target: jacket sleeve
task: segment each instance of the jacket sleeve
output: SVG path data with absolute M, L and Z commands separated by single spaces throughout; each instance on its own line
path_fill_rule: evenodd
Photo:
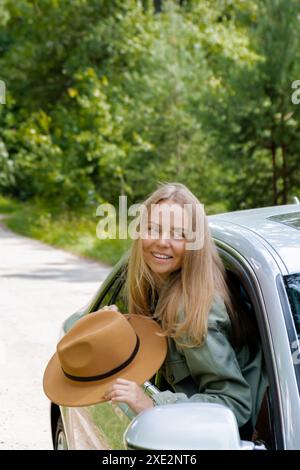
M 243 426 L 250 418 L 252 409 L 251 391 L 249 386 L 243 376 L 234 351 L 229 341 L 225 332 L 215 326 L 209 326 L 207 335 L 205 341 L 200 347 L 186 348 L 182 348 L 181 354 L 183 354 L 183 364 L 196 385 L 198 392 L 189 397 L 184 393 L 176 393 L 169 391 L 161 392 L 153 396 L 154 402 L 159 405 L 182 402 L 194 402 L 217 403 L 223 404 L 229 407 L 235 414 L 239 427 Z M 175 379 L 174 389 L 178 388 Z

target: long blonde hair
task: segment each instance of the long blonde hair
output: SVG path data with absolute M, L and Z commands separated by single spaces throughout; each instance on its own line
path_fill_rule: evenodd
M 227 305 L 231 305 L 225 279 L 225 270 L 209 231 L 207 218 L 203 210 L 204 221 L 197 223 L 198 212 L 194 208 L 201 203 L 187 187 L 179 183 L 160 184 L 156 191 L 149 196 L 143 204 L 148 211 L 153 204 L 157 204 L 165 200 L 173 201 L 183 207 L 186 203 L 193 207 L 192 214 L 192 224 L 193 230 L 200 225 L 203 229 L 203 245 L 201 249 L 185 251 L 182 268 L 170 274 L 158 295 L 157 287 L 154 274 L 143 260 L 142 242 L 141 238 L 134 240 L 131 247 L 129 258 L 127 276 L 127 291 L 130 313 L 151 316 L 158 320 L 162 327 L 164 335 L 174 338 L 181 346 L 192 347 L 201 344 L 207 333 L 208 325 L 208 315 L 214 300 L 218 295 Z M 159 299 L 154 312 L 151 308 L 151 302 L 155 297 Z

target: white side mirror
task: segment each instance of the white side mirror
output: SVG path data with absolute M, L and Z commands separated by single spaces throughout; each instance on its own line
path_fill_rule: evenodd
M 227 449 L 234 450 L 254 449 L 255 444 L 252 442 L 241 441 L 236 419 L 233 413 L 228 407 L 218 404 L 196 403 L 175 404 L 160 406 L 147 410 L 136 416 L 129 426 L 125 434 L 125 444 L 127 448 L 132 449 L 159 450 L 213 450 L 218 449 L 223 450 Z

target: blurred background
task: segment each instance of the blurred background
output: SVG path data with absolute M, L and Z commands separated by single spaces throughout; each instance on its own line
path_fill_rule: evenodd
M 97 222 L 96 206 L 104 201 L 118 206 L 119 195 L 127 195 L 129 204 L 141 201 L 156 188 L 157 182 L 175 181 L 184 183 L 198 196 L 209 214 L 225 211 L 288 203 L 299 194 L 300 172 L 300 106 L 292 102 L 293 82 L 300 79 L 300 4 L 296 0 L 25 0 L 0 0 L 0 79 L 6 84 L 6 104 L 0 104 L 0 214 L 7 214 L 6 224 L 15 231 L 108 263 L 113 264 L 129 244 L 123 240 L 97 240 L 95 234 Z

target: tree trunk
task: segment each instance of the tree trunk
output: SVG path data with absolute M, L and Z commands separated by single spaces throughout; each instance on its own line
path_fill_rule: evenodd
M 159 13 L 162 12 L 162 0 L 154 0 L 154 11 L 155 13 Z
M 286 147 L 284 143 L 281 144 L 282 160 L 282 169 L 283 189 L 283 201 L 282 199 L 283 204 L 287 204 L 288 198 L 288 186 L 287 177 L 288 169 L 287 160 Z
M 277 205 L 278 201 L 277 186 L 277 178 L 276 159 L 276 145 L 274 141 L 272 140 L 271 146 L 272 160 L 272 179 L 273 199 L 273 204 L 276 205 Z

